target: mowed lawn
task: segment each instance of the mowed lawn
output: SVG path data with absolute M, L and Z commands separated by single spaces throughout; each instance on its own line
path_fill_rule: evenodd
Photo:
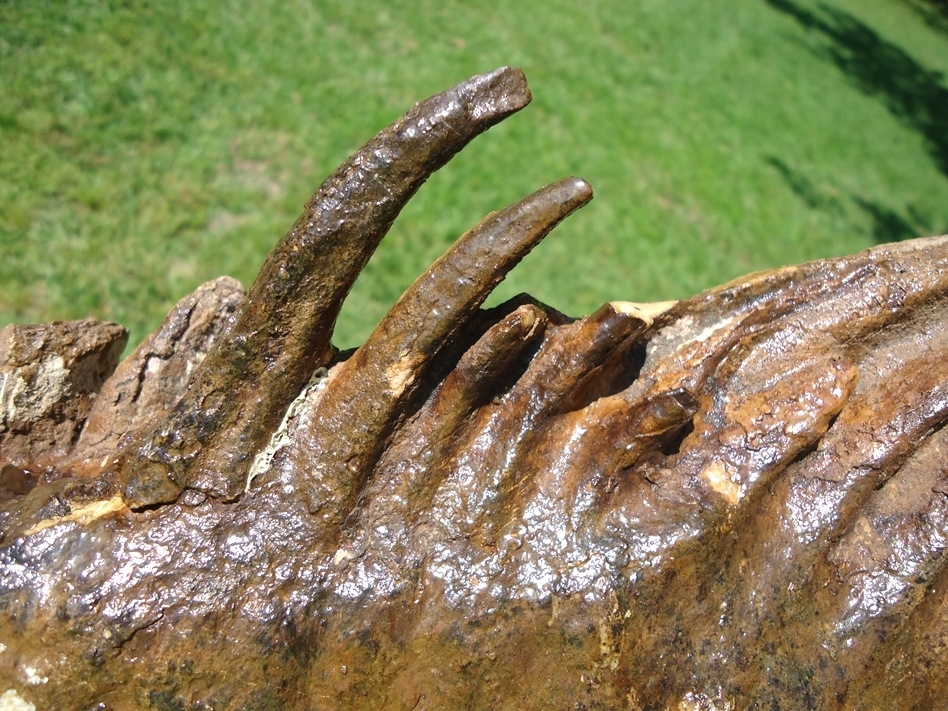
M 583 176 L 596 190 L 596 200 L 557 229 L 500 287 L 493 301 L 525 291 L 568 313 L 581 316 L 608 299 L 644 301 L 684 297 L 750 271 L 856 251 L 877 243 L 948 232 L 948 22 L 924 0 L 523 0 L 501 3 L 471 1 L 229 0 L 214 3 L 81 0 L 0 4 L 0 324 L 97 316 L 127 325 L 134 345 L 158 325 L 173 303 L 203 282 L 226 273 L 249 285 L 269 249 L 289 227 L 314 189 L 351 152 L 417 101 L 473 75 L 507 64 L 524 68 L 535 98 L 528 108 L 478 139 L 423 187 L 395 225 L 356 285 L 339 322 L 335 342 L 342 347 L 357 345 L 408 284 L 459 235 L 487 213 L 567 174 Z

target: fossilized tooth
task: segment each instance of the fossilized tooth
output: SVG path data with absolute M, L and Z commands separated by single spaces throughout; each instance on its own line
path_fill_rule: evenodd
M 525 106 L 532 97 L 520 69 L 504 68 L 471 79 L 421 103 L 365 145 L 325 181 L 307 205 L 301 217 L 270 254 L 243 303 L 228 336 L 220 341 L 193 378 L 188 392 L 166 420 L 141 444 L 136 443 L 120 470 L 125 500 L 137 507 L 174 500 L 186 487 L 231 500 L 243 490 L 249 466 L 314 371 L 330 362 L 332 330 L 346 294 L 398 214 L 422 183 L 478 134 Z
M 292 402 L 247 493 L 229 503 L 188 490 L 175 501 L 132 512 L 105 473 L 31 470 L 27 461 L 0 470 L 0 703 L 52 708 L 603 708 L 943 708 L 948 694 L 948 352 L 948 236 L 877 247 L 857 255 L 755 274 L 681 302 L 650 305 L 611 301 L 589 317 L 574 320 L 526 296 L 484 311 L 475 305 L 540 232 L 589 197 L 585 184 L 569 179 L 506 211 L 535 225 L 493 233 L 512 243 L 485 261 L 478 257 L 505 213 L 489 218 L 420 278 L 372 336 L 361 354 L 341 355 Z M 314 470 L 322 461 L 338 467 L 341 452 L 353 452 L 360 466 L 314 508 Z M 132 371 L 184 389 L 183 380 L 131 362 L 102 386 L 116 394 Z M 63 463 L 101 456 L 99 439 L 82 437 Z M 467 280 L 457 294 L 438 293 L 458 273 Z M 375 431 L 377 440 L 360 442 L 351 427 Z M 37 356 L 42 363 L 58 357 L 52 344 Z M 137 422 L 135 407 L 113 411 Z

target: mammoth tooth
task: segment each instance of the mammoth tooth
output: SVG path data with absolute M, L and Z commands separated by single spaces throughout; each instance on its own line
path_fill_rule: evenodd
M 532 99 L 522 71 L 508 67 L 475 77 L 419 104 L 367 143 L 328 178 L 307 204 L 304 212 L 270 254 L 242 304 L 228 335 L 220 341 L 195 373 L 186 394 L 163 423 L 133 446 L 119 469 L 125 500 L 135 508 L 174 500 L 186 488 L 198 489 L 218 498 L 233 499 L 242 491 L 254 454 L 263 447 L 290 404 L 316 369 L 327 364 L 332 356 L 331 336 L 343 299 L 398 214 L 422 183 L 476 136 L 523 107 Z
M 948 236 L 879 246 L 859 254 L 758 273 L 677 303 L 647 304 L 613 301 L 584 318 L 573 319 L 524 295 L 483 310 L 484 297 L 553 226 L 592 197 L 588 184 L 570 177 L 482 220 L 410 287 L 358 352 L 335 354 L 329 340 L 338 307 L 352 279 L 410 191 L 464 141 L 448 133 L 470 133 L 523 104 L 529 95 L 518 71 L 501 69 L 423 103 L 336 171 L 268 261 L 246 300 L 236 282 L 209 284 L 178 304 L 164 324 L 102 384 L 123 330 L 90 321 L 11 330 L 0 362 L 0 708 L 377 709 L 945 708 L 948 681 Z M 93 374 L 96 401 L 78 383 Z M 115 490 L 121 472 L 128 504 Z

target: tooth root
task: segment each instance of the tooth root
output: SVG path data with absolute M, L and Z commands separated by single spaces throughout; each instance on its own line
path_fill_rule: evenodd
M 489 500 L 477 516 L 477 523 L 484 531 L 495 530 L 521 515 L 538 490 L 550 476 L 561 477 L 564 463 L 561 459 L 571 435 L 552 436 L 549 426 L 555 416 L 570 413 L 565 422 L 576 422 L 577 414 L 585 411 L 584 406 L 610 378 L 602 376 L 604 368 L 611 368 L 648 327 L 647 322 L 611 304 L 606 304 L 593 314 L 561 328 L 548 337 L 521 378 L 503 399 L 501 408 L 487 423 L 496 434 L 491 437 L 497 443 L 493 454 L 483 457 L 480 469 L 485 472 L 493 468 L 493 474 L 482 475 L 485 481 L 497 481 L 497 496 Z M 586 436 L 569 443 L 570 457 L 575 456 L 571 449 L 587 446 L 601 458 L 606 450 L 597 447 L 603 439 L 595 422 L 579 421 L 573 431 L 591 430 Z M 546 472 L 537 476 L 525 476 L 524 472 Z
M 635 315 L 618 309 L 612 304 L 605 304 L 594 313 L 561 329 L 541 351 L 508 396 L 512 411 L 522 410 L 526 413 L 525 426 L 529 429 L 538 419 L 571 409 L 588 397 L 585 385 L 591 382 L 601 386 L 601 368 L 615 360 L 648 328 L 648 323 Z
M 536 304 L 526 303 L 509 310 L 513 305 L 509 302 L 497 308 L 505 315 L 495 322 L 467 349 L 444 379 L 431 399 L 396 435 L 379 462 L 364 493 L 365 504 L 358 516 L 367 521 L 400 513 L 408 519 L 426 510 L 448 470 L 466 421 L 481 407 L 487 404 L 507 386 L 520 359 L 526 359 L 541 339 L 550 320 L 545 311 Z
M 188 392 L 160 427 L 129 447 L 120 471 L 126 502 L 135 508 L 174 500 L 184 488 L 195 488 L 225 500 L 239 496 L 254 454 L 263 447 L 291 402 L 316 368 L 326 364 L 332 355 L 330 337 L 342 302 L 368 259 L 400 211 L 428 176 L 447 162 L 473 138 L 527 104 L 531 99 L 524 75 L 519 69 L 505 68 L 476 77 L 418 104 L 405 116 L 373 138 L 327 179 L 308 203 L 300 219 L 271 252 L 240 309 L 230 334 L 211 352 L 193 378 Z
M 510 270 L 564 218 L 592 199 L 592 190 L 586 182 L 576 178 L 568 178 L 547 186 L 509 208 L 493 213 L 464 235 L 407 290 L 364 344 L 342 368 L 321 399 L 317 421 L 309 439 L 315 449 L 307 453 L 296 471 L 315 473 L 310 484 L 310 508 L 314 510 L 348 508 L 376 460 L 414 387 L 444 344 L 472 318 L 488 295 Z M 322 449 L 331 441 L 333 452 Z
M 549 319 L 542 309 L 532 304 L 524 304 L 514 310 L 487 330 L 483 336 L 461 357 L 453 371 L 446 377 L 431 407 L 431 415 L 434 422 L 438 423 L 437 432 L 449 430 L 473 410 L 495 394 L 494 386 L 510 369 L 518 358 L 541 337 Z

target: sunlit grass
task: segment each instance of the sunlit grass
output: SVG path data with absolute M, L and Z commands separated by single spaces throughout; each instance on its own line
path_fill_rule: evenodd
M 877 242 L 948 231 L 948 179 L 940 162 L 939 119 L 921 116 L 927 104 L 896 95 L 902 90 L 947 97 L 948 36 L 909 3 L 892 0 L 835 0 L 821 4 L 792 0 L 734 0 L 726 5 L 698 0 L 601 1 L 529 0 L 492 5 L 468 2 L 231 2 L 216 3 L 25 2 L 0 4 L 0 322 L 100 316 L 131 327 L 133 344 L 155 327 L 174 302 L 208 279 L 227 273 L 247 283 L 319 182 L 354 149 L 418 100 L 470 76 L 509 63 L 525 68 L 535 99 L 531 107 L 480 138 L 424 187 L 403 214 L 353 290 L 334 339 L 343 347 L 356 344 L 422 269 L 481 216 L 567 174 L 581 175 L 597 189 L 594 202 L 561 226 L 500 286 L 496 299 L 526 291 L 570 314 L 589 312 L 607 299 L 654 300 L 682 297 L 749 271 L 858 250 Z M 883 59 L 878 85 L 846 68 L 864 49 Z

